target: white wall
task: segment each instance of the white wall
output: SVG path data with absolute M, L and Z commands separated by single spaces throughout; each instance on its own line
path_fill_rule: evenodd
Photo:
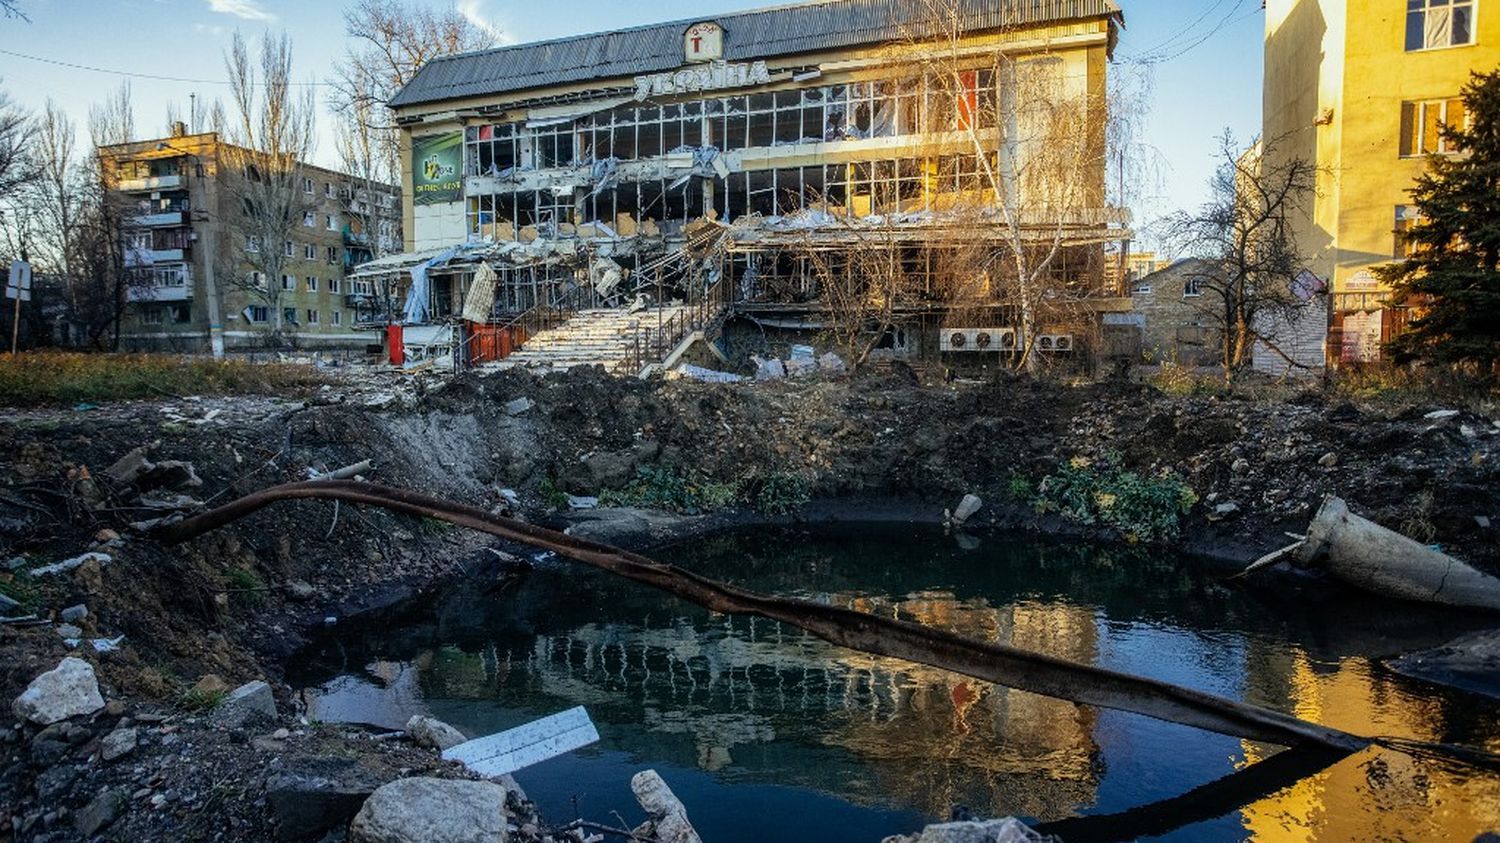
M 467 239 L 464 204 L 460 201 L 451 203 L 414 206 L 413 250 L 420 251 L 443 248 L 464 243 Z
M 1288 317 L 1277 314 L 1260 314 L 1257 318 L 1256 332 L 1271 339 L 1279 353 L 1258 339 L 1254 344 L 1252 366 L 1254 370 L 1277 377 L 1307 377 L 1321 375 L 1325 366 L 1329 299 L 1328 295 L 1315 295 Z M 1299 364 L 1295 366 L 1288 362 L 1287 356 Z

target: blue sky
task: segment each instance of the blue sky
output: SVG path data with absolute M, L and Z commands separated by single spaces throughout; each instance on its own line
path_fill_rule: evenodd
M 19 0 L 31 23 L 0 19 L 0 84 L 18 102 L 37 109 L 50 96 L 82 125 L 90 105 L 118 86 L 123 76 L 21 58 L 17 54 L 137 74 L 204 80 L 192 82 L 131 78 L 138 132 L 164 133 L 168 101 L 186 115 L 191 94 L 210 100 L 225 95 L 222 53 L 235 29 L 255 37 L 270 28 L 287 30 L 293 37 L 297 75 L 309 81 L 323 80 L 345 45 L 338 0 Z M 1227 128 L 1244 142 L 1256 135 L 1260 123 L 1263 15 L 1258 0 L 1121 0 L 1127 22 L 1113 68 L 1135 91 L 1148 91 L 1139 133 L 1160 166 L 1142 180 L 1133 200 L 1138 226 L 1165 212 L 1202 203 L 1214 167 L 1219 135 Z M 652 3 L 523 3 L 512 0 L 457 0 L 455 4 L 466 16 L 496 31 L 505 42 L 521 42 L 768 5 L 770 0 L 658 0 Z M 332 163 L 332 144 L 323 143 L 319 163 Z M 444 7 L 452 0 L 422 0 Z

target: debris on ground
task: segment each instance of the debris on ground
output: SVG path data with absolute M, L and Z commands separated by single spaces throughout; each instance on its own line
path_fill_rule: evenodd
M 286 660 L 326 618 L 344 619 L 464 575 L 503 582 L 512 564 L 483 551 L 485 538 L 411 517 L 372 516 L 356 506 L 309 502 L 259 512 L 229 530 L 168 550 L 145 535 L 152 527 L 252 491 L 376 457 L 383 476 L 406 487 L 537 520 L 560 511 L 584 533 L 624 519 L 644 542 L 697 520 L 656 510 L 566 512 L 569 496 L 586 499 L 642 482 L 665 501 L 687 493 L 705 500 L 734 485 L 790 505 L 775 518 L 799 518 L 801 500 L 902 505 L 931 514 L 971 493 L 983 501 L 968 526 L 1059 530 L 1117 540 L 1120 535 L 1038 510 L 1038 484 L 1074 459 L 1116 461 L 1142 478 L 1172 472 L 1197 496 L 1172 547 L 1246 561 L 1285 543 L 1284 531 L 1303 531 L 1326 495 L 1342 494 L 1359 514 L 1487 572 L 1500 570 L 1500 543 L 1485 525 L 1500 517 L 1500 424 L 1472 408 L 1363 403 L 1315 389 L 1272 399 L 1214 394 L 1172 395 L 1123 381 L 1076 386 L 1021 378 L 923 386 L 905 365 L 866 369 L 852 378 L 787 378 L 783 361 L 763 360 L 752 383 L 619 379 L 589 369 L 540 377 L 521 370 L 450 380 L 426 374 L 350 379 L 298 401 L 259 396 L 105 403 L 84 415 L 57 408 L 16 409 L 0 422 L 0 548 L 3 616 L 0 632 L 8 657 L 0 667 L 0 690 L 12 701 L 69 658 L 87 665 L 96 682 L 34 721 L 25 714 L 0 747 L 0 832 L 18 840 L 127 839 L 278 839 L 278 827 L 345 828 L 371 792 L 403 777 L 468 778 L 466 770 L 407 740 L 378 740 L 366 728 L 306 723 L 284 679 Z M 516 820 L 511 840 L 533 841 L 559 833 L 506 792 Z M 242 725 L 223 724 L 215 714 L 235 690 L 257 681 L 267 686 L 230 706 L 254 703 Z M 147 470 L 173 463 L 158 489 L 140 488 Z M 78 628 L 77 650 L 55 632 L 58 622 Z M 343 759 L 341 770 L 319 769 L 307 759 Z M 820 375 L 834 374 L 833 361 L 814 358 Z

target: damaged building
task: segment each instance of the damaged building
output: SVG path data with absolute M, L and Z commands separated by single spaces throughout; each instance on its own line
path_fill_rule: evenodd
M 625 374 L 675 362 L 694 341 L 731 364 L 781 344 L 823 345 L 864 358 L 899 356 L 1015 361 L 1022 354 L 1080 360 L 1094 346 L 1106 313 L 1130 310 L 1108 257 L 1128 236 L 1125 213 L 1106 202 L 1107 68 L 1122 19 L 1113 0 L 908 3 L 904 0 L 831 0 L 513 46 L 433 60 L 391 102 L 402 128 L 405 253 L 360 267 L 358 277 L 405 294 L 405 318 L 390 330 L 393 361 L 451 357 L 463 365 L 499 361 L 557 366 L 596 363 Z

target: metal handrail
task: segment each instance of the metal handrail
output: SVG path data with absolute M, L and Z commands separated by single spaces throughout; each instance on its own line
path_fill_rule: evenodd
M 636 329 L 628 357 L 615 367 L 618 374 L 639 374 L 651 363 L 660 362 L 686 337 L 694 331 L 706 329 L 712 320 L 724 312 L 731 287 L 723 277 L 703 290 L 687 308 L 672 315 L 654 326 L 641 326 Z

